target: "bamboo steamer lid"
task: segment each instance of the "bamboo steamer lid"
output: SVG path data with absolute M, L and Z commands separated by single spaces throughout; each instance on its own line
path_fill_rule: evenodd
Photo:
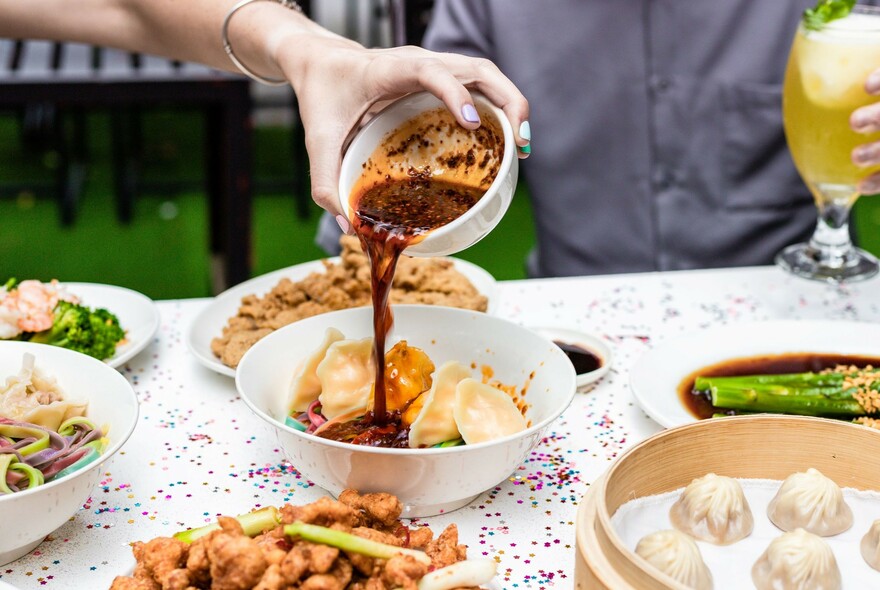
M 654 435 L 625 452 L 591 488 L 583 500 L 578 512 L 576 539 L 577 546 L 575 576 L 577 589 L 652 590 L 659 588 L 688 589 L 652 567 L 625 546 L 612 527 L 611 517 L 622 504 L 637 498 L 664 493 L 685 487 L 694 479 L 710 472 L 731 477 L 783 480 L 790 474 L 814 467 L 841 486 L 865 490 L 880 490 L 880 431 L 846 422 L 818 418 L 769 414 L 711 419 L 673 428 Z

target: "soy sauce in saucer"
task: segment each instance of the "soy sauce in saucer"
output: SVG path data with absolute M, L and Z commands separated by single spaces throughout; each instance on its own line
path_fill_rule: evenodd
M 566 355 L 574 367 L 577 375 L 580 375 L 592 372 L 602 367 L 603 362 L 601 357 L 586 349 L 577 345 L 568 343 L 558 340 L 553 341 Z

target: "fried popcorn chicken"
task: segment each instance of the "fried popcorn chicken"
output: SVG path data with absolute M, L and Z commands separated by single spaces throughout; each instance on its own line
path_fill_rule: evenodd
M 285 534 L 283 524 L 251 538 L 244 534 L 240 523 L 235 518 L 223 517 L 218 518 L 219 529 L 207 533 L 188 544 L 173 538 L 160 537 L 145 543 L 133 543 L 133 552 L 138 562 L 131 577 L 116 577 L 110 590 L 388 590 L 395 589 L 416 590 L 420 579 L 431 569 L 451 564 L 466 558 L 466 546 L 458 544 L 458 533 L 455 525 L 450 525 L 434 541 L 430 528 L 422 527 L 410 530 L 399 519 L 402 509 L 397 498 L 387 494 L 360 494 L 353 490 L 344 490 L 338 501 L 327 498 L 302 506 L 283 506 L 279 511 L 282 523 L 302 522 L 332 528 L 385 544 L 400 547 L 423 547 L 432 562 L 430 566 L 408 555 L 399 554 L 387 559 L 375 558 Z
M 283 278 L 267 293 L 261 296 L 249 295 L 243 298 L 237 315 L 229 319 L 220 336 L 211 341 L 212 352 L 226 365 L 235 368 L 247 350 L 260 339 L 275 330 L 301 319 L 335 310 L 364 306 L 371 304 L 369 261 L 361 250 L 357 237 L 344 235 L 340 241 L 343 248 L 339 264 L 324 261 L 324 272 L 316 272 L 297 282 Z M 390 304 L 417 303 L 457 307 L 479 311 L 487 311 L 488 298 L 480 293 L 467 278 L 456 270 L 449 259 L 417 258 L 402 256 L 398 264 L 389 298 Z

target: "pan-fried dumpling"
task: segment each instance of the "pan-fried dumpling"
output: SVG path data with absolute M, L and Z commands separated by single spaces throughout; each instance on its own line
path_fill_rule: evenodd
M 740 484 L 736 479 L 710 473 L 700 478 L 694 479 L 684 490 L 679 498 L 672 506 L 669 514 L 672 525 L 677 529 L 697 539 L 719 545 L 727 545 L 743 539 L 751 533 L 754 525 L 753 516 Z
M 868 531 L 861 540 L 860 548 L 861 554 L 868 565 L 876 570 L 880 570 L 880 519 L 874 521 Z
M 637 544 L 636 553 L 657 569 L 682 584 L 696 590 L 710 590 L 714 587 L 711 573 L 704 561 L 698 547 L 692 538 L 677 530 L 672 529 L 655 532 L 645 536 Z
M 842 584 L 840 571 L 830 546 L 818 536 L 800 528 L 793 531 L 785 533 L 773 540 L 752 568 L 752 579 L 757 590 L 839 590 Z
M 24 353 L 22 362 L 22 366 L 18 374 L 8 378 L 3 386 L 0 386 L 0 415 L 13 420 L 35 424 L 56 431 L 63 422 L 72 417 L 84 415 L 87 407 L 86 401 L 67 399 L 54 377 L 44 373 L 35 365 L 34 354 Z
M 409 444 L 411 448 L 428 447 L 442 442 L 459 438 L 460 433 L 453 414 L 453 407 L 455 400 L 457 384 L 462 380 L 470 377 L 471 373 L 469 369 L 459 362 L 449 361 L 443 365 L 436 371 L 431 389 L 425 394 L 426 398 L 423 406 L 418 416 L 411 426 L 409 436 Z
M 294 412 L 303 412 L 307 410 L 309 405 L 318 398 L 322 390 L 320 381 L 317 374 L 317 366 L 324 359 L 328 349 L 333 343 L 344 339 L 344 335 L 337 329 L 330 327 L 325 332 L 324 340 L 314 352 L 300 363 L 296 370 L 289 388 L 289 393 L 287 413 Z
M 453 406 L 453 416 L 462 438 L 467 444 L 474 444 L 500 438 L 527 429 L 527 422 L 509 395 L 496 388 L 471 378 L 465 378 L 458 383 Z
M 317 366 L 316 373 L 321 385 L 321 393 L 318 399 L 321 403 L 323 416 L 330 420 L 340 415 L 360 410 L 365 412 L 371 399 L 375 373 L 371 358 L 373 344 L 372 337 L 359 340 L 341 340 L 333 343 L 329 346 L 324 358 Z
M 811 468 L 806 471 L 793 474 L 786 478 L 779 490 L 768 506 L 768 517 L 776 526 L 785 531 L 791 531 L 800 528 L 820 536 L 832 536 L 849 529 L 853 523 L 853 515 L 851 509 L 845 502 L 842 491 L 836 483 L 815 469 Z

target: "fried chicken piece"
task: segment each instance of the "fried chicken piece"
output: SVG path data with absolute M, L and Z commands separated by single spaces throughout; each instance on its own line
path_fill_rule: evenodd
M 396 528 L 399 524 L 399 518 L 402 512 L 402 505 L 396 496 L 385 493 L 370 493 L 361 495 L 355 490 L 347 489 L 339 494 L 339 501 L 358 511 L 360 526 L 380 526 L 376 528 Z
M 287 584 L 292 585 L 298 583 L 308 570 L 309 565 L 309 561 L 301 546 L 294 546 L 286 555 L 280 565 L 280 570 L 284 580 Z
M 288 586 L 281 572 L 280 564 L 273 564 L 268 567 L 258 583 L 253 590 L 285 590 Z
M 417 581 L 428 572 L 428 566 L 416 560 L 411 555 L 398 555 L 387 560 L 384 570 L 382 574 L 382 579 L 387 582 L 390 587 L 394 588 L 401 587 L 405 590 L 417 590 Z
M 362 554 L 351 552 L 344 552 L 354 567 L 359 572 L 365 576 L 372 577 L 381 575 L 385 560 L 370 557 Z M 402 539 L 389 532 L 385 532 L 364 526 L 352 528 L 351 533 L 357 536 L 374 541 L 400 547 L 404 544 Z
M 420 527 L 413 529 L 408 529 L 409 547 L 413 548 L 422 549 L 426 547 L 433 539 L 433 531 L 427 527 Z
M 345 504 L 326 497 L 323 497 L 314 502 L 303 506 L 293 506 L 287 505 L 281 508 L 281 523 L 288 524 L 298 521 L 309 524 L 315 524 L 339 529 L 348 532 L 357 523 L 358 515 L 354 509 Z
M 428 544 L 425 550 L 428 555 L 431 559 L 432 565 L 436 568 L 444 567 L 465 559 L 467 555 L 467 545 L 458 545 L 458 536 L 457 527 L 454 523 L 447 526 L 445 530 L 433 541 Z
M 345 590 L 352 578 L 353 569 L 350 563 L 346 560 L 337 560 L 332 570 L 326 573 L 315 574 L 310 576 L 301 583 L 300 590 Z
M 133 552 L 137 561 L 142 564 L 146 573 L 161 586 L 165 589 L 169 576 L 176 570 L 185 567 L 189 549 L 188 545 L 176 539 L 167 537 L 157 537 L 145 543 L 134 543 Z
M 210 564 L 210 571 L 212 582 L 211 590 L 251 590 L 260 580 L 267 567 L 266 561 L 262 550 L 254 540 L 244 535 L 240 525 L 233 517 L 219 517 L 218 521 L 223 531 L 212 536 L 208 544 L 207 553 Z
M 113 581 L 109 590 L 161 590 L 161 586 L 157 583 L 149 579 L 129 577 L 117 576 Z

